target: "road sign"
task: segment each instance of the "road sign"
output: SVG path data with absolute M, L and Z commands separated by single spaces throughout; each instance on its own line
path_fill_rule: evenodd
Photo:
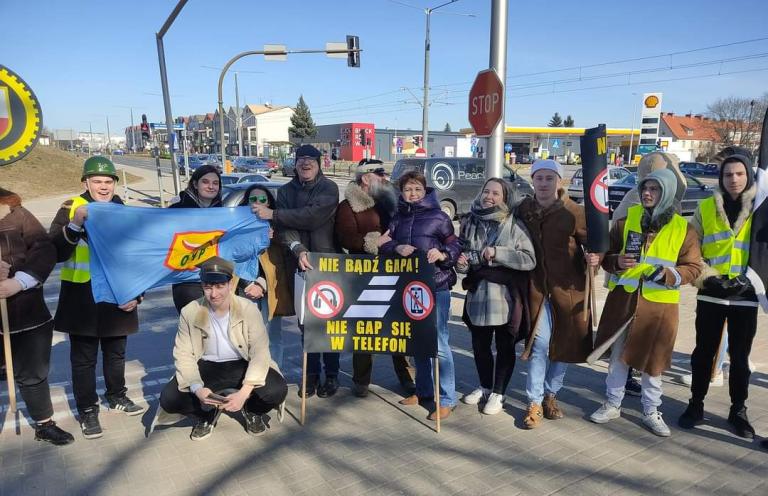
M 503 95 L 504 87 L 494 69 L 488 69 L 478 73 L 470 91 L 468 111 L 469 121 L 477 136 L 485 137 L 490 136 L 502 117 L 504 100 Z
M 552 142 L 552 148 L 559 148 L 560 146 L 560 140 L 558 139 L 553 139 Z
M 415 156 L 418 157 L 426 157 L 426 150 L 423 148 L 417 148 L 415 152 Z
M 405 313 L 413 320 L 422 320 L 429 316 L 434 308 L 435 302 L 432 293 L 427 285 L 420 281 L 414 281 L 407 285 L 403 293 L 403 305 Z
M 504 146 L 504 151 L 508 153 L 512 152 L 513 148 L 511 144 L 510 143 L 506 143 Z
M 595 207 L 602 213 L 608 213 L 608 172 L 606 168 L 603 173 L 598 175 L 590 186 L 590 196 Z
M 307 306 L 315 317 L 323 319 L 330 319 L 336 316 L 340 311 L 343 305 L 344 301 L 343 293 L 339 285 L 330 281 L 321 281 L 312 286 L 307 295 Z

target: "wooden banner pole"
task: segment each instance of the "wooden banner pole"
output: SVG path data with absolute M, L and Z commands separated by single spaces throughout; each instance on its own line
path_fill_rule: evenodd
M 584 317 L 584 321 L 587 322 L 589 318 L 589 299 L 591 292 L 591 281 L 590 274 L 591 272 L 589 267 L 587 267 L 587 271 L 585 275 L 585 293 L 583 305 L 583 309 L 582 309 Z
M 3 334 L 3 341 L 7 380 L 10 408 L 13 413 L 17 413 L 17 407 L 15 385 L 15 379 L 13 365 L 10 335 L 10 329 L 6 297 L 0 300 L 0 310 Z M 0 260 L 2 260 L 2 251 L 0 248 Z
M 437 355 L 434 359 L 434 395 L 436 411 L 436 432 L 440 433 L 441 429 L 440 400 L 439 377 L 439 359 Z
M 300 414 L 301 424 L 303 426 L 305 425 L 306 413 L 306 393 L 307 377 L 306 373 L 307 365 L 307 353 L 305 352 L 303 353 L 302 368 L 302 373 L 301 396 L 301 410 Z
M 588 268 L 589 276 L 589 285 L 590 291 L 589 298 L 591 306 L 592 325 L 594 326 L 596 324 L 597 316 L 596 306 L 595 291 L 595 274 L 593 268 Z

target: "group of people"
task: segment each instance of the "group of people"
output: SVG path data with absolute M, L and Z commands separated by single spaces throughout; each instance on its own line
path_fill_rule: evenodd
M 401 405 L 426 405 L 429 420 L 449 417 L 458 404 L 448 322 L 451 312 L 451 291 L 461 273 L 465 296 L 462 318 L 470 333 L 479 386 L 461 398 L 489 415 L 501 413 L 516 361 L 516 343 L 524 342 L 520 358 L 527 361 L 525 428 L 532 429 L 566 414 L 557 400 L 570 363 L 589 363 L 606 356 L 609 361 L 604 404 L 588 418 L 598 424 L 618 418 L 632 368 L 642 373 L 640 390 L 644 426 L 659 437 L 671 435 L 661 413 L 662 373 L 669 367 L 678 328 L 680 288 L 689 283 L 697 286 L 696 348 L 692 356 L 692 397 L 678 424 L 689 429 L 703 421 L 703 403 L 727 324 L 732 408 L 728 420 L 740 437 L 755 436 L 746 414 L 750 348 L 756 331 L 758 307 L 755 292 L 744 275 L 748 259 L 752 205 L 755 189 L 751 156 L 739 149 L 724 158 L 715 196 L 702 202 L 690 224 L 678 214 L 685 183 L 674 155 L 649 153 L 639 163 L 638 184 L 615 213 L 607 253 L 587 252 L 585 208 L 570 200 L 563 187 L 563 167 L 555 160 L 537 160 L 530 169 L 535 196 L 523 198 L 507 180 L 487 179 L 456 231 L 420 170 L 405 171 L 393 185 L 380 161 L 362 161 L 339 203 L 339 187 L 321 173 L 321 152 L 307 144 L 296 149 L 296 177 L 273 193 L 257 183 L 248 188 L 241 203 L 270 225 L 271 245 L 259 255 L 259 275 L 252 281 L 236 277 L 233 263 L 215 256 L 200 265 L 200 281 L 173 285 L 173 300 L 180 317 L 173 352 L 176 375 L 163 389 L 159 403 L 165 414 L 195 417 L 192 440 L 210 437 L 221 411 L 242 412 L 248 433 L 259 435 L 269 430 L 269 411 L 282 408 L 288 389 L 283 375 L 282 318 L 296 314 L 294 300 L 304 272 L 312 270 L 309 252 L 408 256 L 421 252 L 434 267 L 437 357 L 420 356 L 392 356 L 393 368 L 404 393 Z M 58 444 L 73 442 L 73 437 L 55 425 L 47 379 L 53 328 L 69 333 L 73 391 L 82 432 L 87 439 L 102 437 L 95 371 L 99 347 L 102 353 L 107 407 L 134 416 L 145 410 L 126 396 L 125 373 L 126 336 L 138 331 L 137 309 L 143 294 L 124 304 L 95 303 L 91 293 L 86 222 L 89 202 L 123 202 L 113 193 L 118 179 L 113 163 L 103 157 L 90 157 L 83 166 L 84 193 L 65 202 L 47 233 L 11 192 L 0 189 L 0 241 L 0 297 L 8 298 L 16 380 L 36 429 L 36 438 Z M 221 208 L 221 173 L 212 166 L 198 167 L 173 208 Z M 339 353 L 308 355 L 306 396 L 328 398 L 338 392 Z M 604 268 L 609 291 L 599 323 L 588 310 L 586 273 Z M 42 285 L 57 262 L 63 262 L 58 310 L 52 320 L 43 300 Z M 359 352 L 353 356 L 353 395 L 368 396 L 373 357 Z M 439 361 L 438 400 L 434 403 L 433 360 Z

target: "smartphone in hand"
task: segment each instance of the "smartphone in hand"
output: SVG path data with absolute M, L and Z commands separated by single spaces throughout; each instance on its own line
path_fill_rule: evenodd
M 215 393 L 211 393 L 205 398 L 211 401 L 216 403 L 223 404 L 227 402 L 227 397 Z

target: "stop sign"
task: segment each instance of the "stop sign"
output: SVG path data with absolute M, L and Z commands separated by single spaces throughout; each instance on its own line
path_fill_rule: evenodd
M 478 73 L 469 94 L 469 106 L 468 111 L 469 121 L 477 136 L 485 137 L 491 135 L 494 129 L 501 119 L 503 112 L 503 85 L 494 69 L 488 69 Z

